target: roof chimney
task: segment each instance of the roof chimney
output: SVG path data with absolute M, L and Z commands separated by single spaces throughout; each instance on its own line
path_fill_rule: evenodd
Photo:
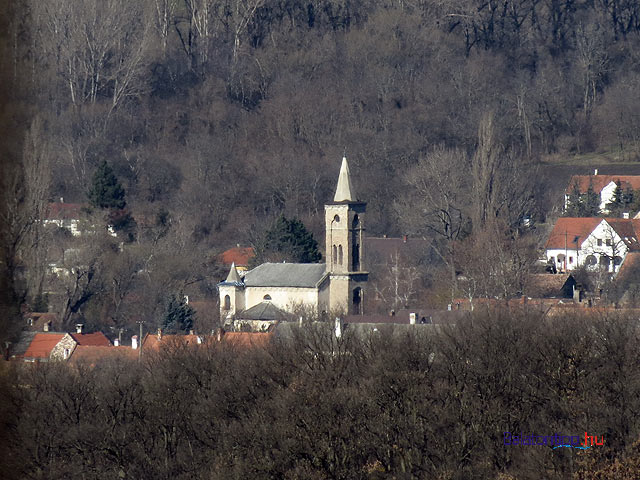
M 594 171 L 594 175 L 598 175 L 598 170 L 597 167 Z
M 415 325 L 416 321 L 416 313 L 413 312 L 409 314 L 409 322 L 411 325 Z
M 408 235 L 403 235 L 402 240 L 403 238 L 403 243 L 407 243 L 408 237 Z
M 64 203 L 64 198 L 62 197 L 60 197 L 60 203 Z
M 83 324 L 79 323 L 75 325 L 76 329 L 76 333 L 78 334 L 82 334 L 83 326 Z
M 46 321 L 43 325 L 43 331 L 45 332 L 49 332 L 51 328 L 51 321 Z
M 115 347 L 116 347 L 120 346 L 120 342 L 118 338 L 114 339 L 114 343 L 113 341 Z
M 630 217 L 630 216 L 629 212 L 623 212 L 622 217 L 625 219 L 629 219 Z
M 137 335 L 133 335 L 131 341 L 131 345 L 134 350 L 138 349 L 138 337 Z
M 161 341 L 162 339 L 162 328 L 158 328 L 157 331 L 157 337 L 158 341 Z
M 335 334 L 336 338 L 340 338 L 342 334 L 342 322 L 340 318 L 336 316 L 335 321 Z

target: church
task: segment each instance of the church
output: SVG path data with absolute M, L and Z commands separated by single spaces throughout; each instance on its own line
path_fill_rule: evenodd
M 261 329 L 277 320 L 284 319 L 287 315 L 302 308 L 320 315 L 324 313 L 347 314 L 363 314 L 363 303 L 368 277 L 364 264 L 364 239 L 366 203 L 358 200 L 351 179 L 347 159 L 343 158 L 333 202 L 325 205 L 325 263 L 264 263 L 241 275 L 233 264 L 226 279 L 218 285 L 220 300 L 220 317 L 223 322 L 240 319 L 250 322 L 253 328 Z

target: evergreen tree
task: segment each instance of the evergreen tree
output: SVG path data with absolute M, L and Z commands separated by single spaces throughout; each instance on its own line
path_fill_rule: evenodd
M 193 327 L 195 312 L 186 302 L 183 296 L 178 296 L 172 295 L 169 301 L 163 321 L 163 330 L 169 333 L 185 333 L 192 329 Z
M 104 160 L 96 171 L 93 178 L 92 185 L 88 193 L 89 200 L 92 206 L 102 209 L 123 209 L 126 205 L 124 188 L 120 184 L 111 167 Z
M 584 206 L 582 216 L 587 217 L 594 217 L 600 215 L 600 197 L 594 190 L 592 182 L 590 182 L 589 186 L 585 195 L 583 204 Z
M 584 207 L 583 202 L 583 195 L 581 194 L 579 186 L 577 182 L 574 182 L 570 193 L 567 202 L 567 206 L 565 210 L 565 216 L 572 217 L 579 217 L 583 216 Z
M 275 253 L 289 261 L 299 263 L 315 263 L 321 261 L 322 256 L 318 248 L 318 243 L 300 220 L 294 218 L 290 220 L 283 215 L 281 215 L 266 233 L 263 241 L 263 245 L 257 247 L 257 251 L 261 260 L 268 259 L 269 255 Z

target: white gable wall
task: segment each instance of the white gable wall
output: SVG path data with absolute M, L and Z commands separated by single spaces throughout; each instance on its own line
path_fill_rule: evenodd
M 603 212 L 608 213 L 608 208 L 607 210 L 606 205 L 612 201 L 616 187 L 616 182 L 612 181 L 604 187 L 600 193 L 600 210 Z
M 270 295 L 272 304 L 281 309 L 290 312 L 300 305 L 317 309 L 318 305 L 318 289 L 314 287 L 313 288 L 295 287 L 245 287 L 245 309 L 248 309 L 265 300 L 263 296 Z
M 571 271 L 585 264 L 591 256 L 595 257 L 595 264 L 588 263 L 588 268 L 596 270 L 602 261 L 609 265 L 607 270 L 610 272 L 618 271 L 619 267 L 626 256 L 628 252 L 628 248 L 624 241 L 607 222 L 603 219 L 583 242 L 579 249 L 575 248 L 575 235 L 567 234 L 567 248 L 551 249 L 546 249 L 546 256 L 548 261 L 554 260 L 557 270 L 568 271 Z M 566 270 L 565 269 L 565 261 L 559 261 L 557 257 L 563 258 L 566 254 Z M 615 257 L 619 257 L 619 261 L 616 266 L 612 260 Z

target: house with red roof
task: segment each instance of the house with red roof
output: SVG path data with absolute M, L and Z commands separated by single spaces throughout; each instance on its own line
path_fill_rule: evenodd
M 623 191 L 628 190 L 634 191 L 640 189 L 640 176 L 636 175 L 599 175 L 595 169 L 595 175 L 573 175 L 570 180 L 567 188 L 565 192 L 565 210 L 568 208 L 571 195 L 576 187 L 580 194 L 586 194 L 590 187 L 600 198 L 600 211 L 607 213 L 607 204 L 612 202 L 617 185 L 619 184 Z
M 567 272 L 584 265 L 589 269 L 594 270 L 601 268 L 613 273 L 617 272 L 630 251 L 640 251 L 640 220 L 624 218 L 585 218 L 566 217 L 558 219 L 545 245 L 547 262 L 559 271 Z
M 43 221 L 44 225 L 55 225 L 61 228 L 65 228 L 69 230 L 73 236 L 77 236 L 81 235 L 80 222 L 83 217 L 82 211 L 86 206 L 85 204 L 71 203 L 64 203 L 62 197 L 59 202 L 55 202 L 49 203 L 45 211 L 45 217 Z
M 12 346 L 9 359 L 14 360 L 28 362 L 45 362 L 53 360 L 67 360 L 76 346 L 76 342 L 68 333 L 52 332 L 23 332 L 21 338 L 16 344 Z
M 243 272 L 248 270 L 250 260 L 256 255 L 253 247 L 241 247 L 238 243 L 238 245 L 223 252 L 220 256 L 220 260 L 225 266 L 230 267 L 233 263 L 239 272 Z

